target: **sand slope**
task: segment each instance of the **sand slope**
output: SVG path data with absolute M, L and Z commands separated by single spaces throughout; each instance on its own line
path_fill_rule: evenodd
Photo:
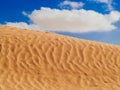
M 1 25 L 0 30 L 0 90 L 120 90 L 120 47 L 91 41 L 83 40 L 75 38 L 60 35 L 44 32 L 40 32 L 28 30 L 24 30 L 16 28 L 10 27 L 2 27 Z

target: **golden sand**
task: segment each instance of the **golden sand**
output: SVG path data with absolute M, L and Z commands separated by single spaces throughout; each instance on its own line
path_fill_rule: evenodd
M 29 30 L 25 30 L 11 27 L 6 27 L 0 26 L 0 90 L 120 90 L 120 46 L 116 46 L 107 44 L 100 43 L 92 41 L 84 40 L 66 36 L 51 33 L 45 32 L 41 32 Z

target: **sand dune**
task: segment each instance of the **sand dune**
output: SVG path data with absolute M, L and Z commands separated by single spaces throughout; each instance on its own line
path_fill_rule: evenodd
M 1 26 L 0 29 L 0 90 L 120 90 L 120 46 L 116 46 L 92 41 L 84 40 L 71 37 L 64 36 L 46 32 L 41 32 L 29 30 L 24 30 L 16 28 L 10 27 L 5 27 Z

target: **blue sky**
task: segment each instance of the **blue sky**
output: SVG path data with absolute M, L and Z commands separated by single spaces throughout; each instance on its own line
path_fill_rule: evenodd
M 116 44 L 120 45 L 120 1 L 118 0 L 10 0 L 1 0 L 0 7 L 0 24 L 3 25 L 7 25 L 31 29 L 37 29 L 39 28 L 46 31 L 50 31 L 62 34 L 76 37 L 85 39 L 98 41 L 107 43 Z M 46 24 L 47 20 L 49 20 L 48 23 L 47 22 Z

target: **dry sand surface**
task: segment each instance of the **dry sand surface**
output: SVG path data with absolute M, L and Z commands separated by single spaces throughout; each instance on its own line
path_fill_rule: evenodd
M 120 90 L 120 46 L 116 46 L 107 44 L 99 43 L 92 41 L 84 40 L 65 36 L 46 32 L 41 32 L 29 30 L 25 30 L 11 27 L 0 26 L 0 90 Z

